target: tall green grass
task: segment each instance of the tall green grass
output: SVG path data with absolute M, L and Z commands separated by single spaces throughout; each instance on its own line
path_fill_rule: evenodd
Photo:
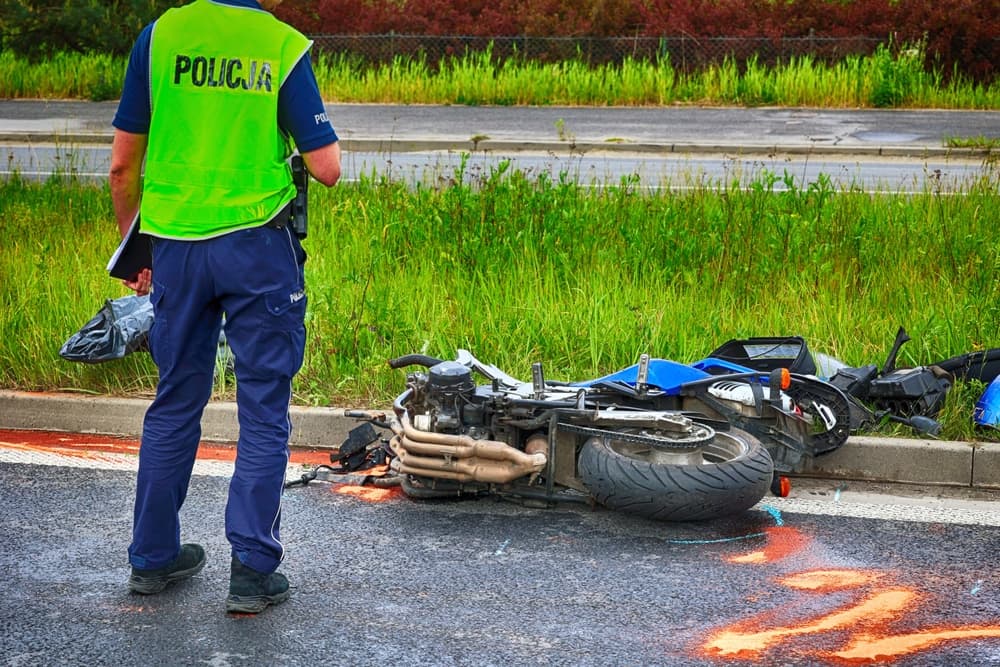
M 121 91 L 127 59 L 103 54 L 59 53 L 49 59 L 39 62 L 32 62 L 9 51 L 0 51 L 0 98 L 30 98 L 102 100 L 117 98 Z
M 836 64 L 824 64 L 807 55 L 767 68 L 754 59 L 741 65 L 731 60 L 690 73 L 677 70 L 667 56 L 656 62 L 627 59 L 619 64 L 591 66 L 582 61 L 543 63 L 516 58 L 497 60 L 489 50 L 448 58 L 433 68 L 424 59 L 397 57 L 387 64 L 370 65 L 353 56 L 318 56 L 314 65 L 323 98 L 330 102 L 422 104 L 656 106 L 673 104 L 982 109 L 1000 109 L 1000 80 L 987 85 L 973 83 L 957 74 L 946 81 L 941 73 L 922 70 L 923 55 L 920 45 L 894 53 L 884 45 L 871 56 L 849 56 Z M 121 88 L 127 60 L 100 55 L 60 54 L 48 61 L 34 64 L 7 52 L 0 52 L 0 98 L 71 98 L 101 100 L 117 98 Z
M 925 364 L 977 349 L 1000 346 L 1000 262 L 998 177 L 991 172 L 955 196 L 928 190 L 910 196 L 834 190 L 826 178 L 799 188 L 787 177 L 762 171 L 747 190 L 728 183 L 705 184 L 684 192 L 638 193 L 633 178 L 596 190 L 565 177 L 535 179 L 502 165 L 489 173 L 471 174 L 461 168 L 435 184 L 411 188 L 374 175 L 355 183 L 311 191 L 308 275 L 308 344 L 305 364 L 296 384 L 298 402 L 314 404 L 385 404 L 401 387 L 404 374 L 386 368 L 386 358 L 416 351 L 450 359 L 460 346 L 520 377 L 530 377 L 530 363 L 543 361 L 548 378 L 570 380 L 596 376 L 635 362 L 641 352 L 690 363 L 729 339 L 753 336 L 802 335 L 814 349 L 853 365 L 882 362 L 898 326 L 905 326 L 914 340 L 902 349 L 901 364 Z M 116 393 L 152 391 L 156 372 L 144 353 L 94 367 L 65 361 L 56 354 L 62 343 L 97 312 L 104 300 L 128 293 L 102 269 L 117 240 L 107 190 L 62 179 L 39 185 L 14 179 L 0 185 L 0 208 L 7 238 L 0 251 L 0 386 L 27 389 L 68 389 Z M 970 392 L 956 393 L 965 403 L 950 409 L 946 435 L 965 436 L 969 431 Z
M 64 341 L 98 311 L 104 300 L 124 295 L 122 288 L 110 282 L 102 270 L 115 245 L 113 216 L 109 218 L 108 194 L 98 189 L 66 183 L 57 178 L 43 185 L 31 185 L 15 177 L 0 186 L 0 214 L 4 218 L 5 240 L 0 246 L 0 335 L 3 341 L 0 353 L 0 387 L 26 389 L 62 388 L 69 390 L 139 394 L 155 387 L 156 369 L 145 354 L 133 354 L 118 363 L 86 366 L 64 362 L 57 353 Z
M 834 107 L 953 108 L 1000 108 L 1000 81 L 989 85 L 975 84 L 956 74 L 946 83 L 940 72 L 925 72 L 922 68 L 923 54 L 919 45 L 894 55 L 887 46 L 880 46 L 872 56 L 850 56 L 830 66 L 806 55 L 769 68 L 753 59 L 742 65 L 731 59 L 689 74 L 676 69 L 667 56 L 655 62 L 626 59 L 622 63 L 594 67 L 579 61 L 548 63 L 514 60 L 496 61 L 489 50 L 448 59 L 435 71 L 424 61 L 398 58 L 391 63 L 372 67 L 348 56 L 320 57 L 315 65 L 324 99 L 342 102 L 421 103 L 487 105 L 535 105 L 638 106 L 678 104 L 768 105 Z

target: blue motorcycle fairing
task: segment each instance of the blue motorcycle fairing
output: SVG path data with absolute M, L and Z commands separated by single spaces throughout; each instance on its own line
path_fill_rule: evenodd
M 656 358 L 649 361 L 647 380 L 647 385 L 659 389 L 667 395 L 679 395 L 681 386 L 689 382 L 702 380 L 711 376 L 708 372 L 691 366 L 668 360 Z M 588 387 L 603 383 L 621 382 L 633 385 L 637 382 L 639 365 L 635 364 L 611 374 L 596 379 L 571 383 L 571 386 Z
M 691 366 L 712 375 L 716 375 L 734 373 L 749 373 L 758 372 L 751 368 L 718 358 L 709 357 L 693 363 Z M 760 373 L 766 379 L 767 373 Z

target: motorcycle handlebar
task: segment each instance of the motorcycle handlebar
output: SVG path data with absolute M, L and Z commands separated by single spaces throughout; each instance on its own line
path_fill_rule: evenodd
M 397 369 L 413 365 L 420 365 L 429 368 L 443 362 L 443 360 L 423 354 L 408 354 L 389 360 L 388 364 L 392 369 Z

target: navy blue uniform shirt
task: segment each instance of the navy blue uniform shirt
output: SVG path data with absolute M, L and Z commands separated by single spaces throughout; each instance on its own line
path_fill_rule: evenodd
M 309 57 L 308 52 L 297 63 L 279 90 L 278 103 L 278 124 L 281 129 L 292 136 L 299 151 L 306 152 L 320 148 L 338 140 L 337 134 L 328 120 Z M 112 124 L 116 128 L 133 134 L 149 134 L 151 112 L 149 75 L 150 43 L 153 24 L 149 24 L 142 31 L 135 42 L 130 56 L 119 106 Z M 260 5 L 254 0 L 212 0 L 219 3 L 261 10 Z

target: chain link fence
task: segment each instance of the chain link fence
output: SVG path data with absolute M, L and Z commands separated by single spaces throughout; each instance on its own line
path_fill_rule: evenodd
M 439 36 L 392 34 L 367 35 L 312 35 L 316 50 L 331 54 L 346 54 L 374 64 L 387 63 L 397 56 L 423 59 L 432 68 L 445 57 L 490 51 L 496 61 L 514 58 L 545 62 L 576 60 L 595 65 L 619 63 L 626 59 L 655 61 L 666 56 L 673 67 L 683 72 L 695 71 L 708 65 L 719 64 L 729 57 L 739 64 L 756 57 L 758 64 L 770 66 L 788 62 L 791 58 L 809 55 L 817 61 L 832 64 L 852 55 L 863 56 L 872 55 L 879 45 L 888 43 L 888 39 L 871 37 L 788 37 L 778 38 L 754 37 L 613 37 Z M 928 53 L 929 64 L 958 62 L 960 72 L 973 73 L 977 80 L 992 80 L 1000 59 L 1000 38 L 978 45 L 971 53 L 950 54 L 945 58 Z

